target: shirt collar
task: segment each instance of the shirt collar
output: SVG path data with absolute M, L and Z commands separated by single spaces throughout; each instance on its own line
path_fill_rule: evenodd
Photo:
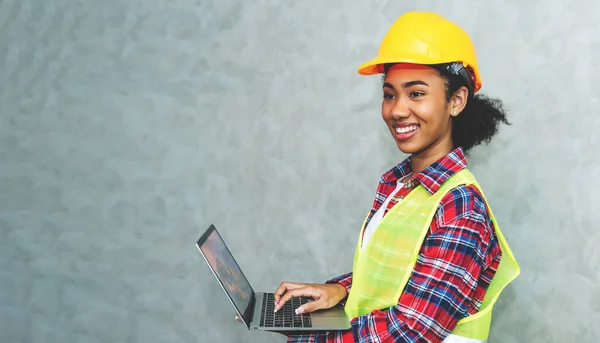
M 462 148 L 458 147 L 426 168 L 409 181 L 406 187 L 413 188 L 419 183 L 431 194 L 434 194 L 448 179 L 459 171 L 467 167 L 467 162 Z M 412 172 L 410 156 L 398 165 L 382 175 L 380 183 L 395 183 L 400 179 L 408 175 Z

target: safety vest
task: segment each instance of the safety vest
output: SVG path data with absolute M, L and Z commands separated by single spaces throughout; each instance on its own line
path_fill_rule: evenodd
M 443 197 L 451 190 L 460 185 L 474 185 L 482 192 L 475 178 L 466 168 L 451 176 L 432 196 L 422 185 L 418 185 L 402 201 L 397 204 L 384 216 L 364 250 L 361 249 L 364 224 L 360 234 L 354 257 L 352 287 L 345 306 L 345 311 L 349 318 L 365 315 L 375 310 L 386 310 L 396 305 L 406 285 L 415 265 L 423 241 L 429 230 L 432 219 Z M 504 288 L 519 275 L 520 269 L 488 205 L 488 211 L 495 228 L 495 232 L 502 251 L 502 258 L 478 312 L 460 320 L 450 336 L 443 343 L 477 343 L 486 342 L 489 334 L 493 306 Z

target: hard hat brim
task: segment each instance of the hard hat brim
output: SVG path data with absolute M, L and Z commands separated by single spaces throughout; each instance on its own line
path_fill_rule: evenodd
M 404 63 L 413 64 L 426 65 L 443 63 L 435 59 L 428 60 L 424 60 L 423 56 L 416 55 L 414 56 L 401 56 L 403 57 L 395 56 L 379 56 L 361 65 L 358 69 L 358 73 L 362 75 L 369 75 L 380 74 L 384 73 L 383 66 L 385 64 Z
M 369 75 L 384 74 L 384 65 L 387 64 L 403 63 L 423 65 L 431 65 L 445 63 L 456 62 L 455 60 L 449 61 L 441 61 L 436 59 L 426 60 L 421 56 L 388 57 L 386 56 L 379 56 L 359 66 L 358 71 L 359 75 Z M 476 79 L 474 87 L 474 92 L 480 91 L 481 85 L 480 76 L 477 69 L 474 69 Z

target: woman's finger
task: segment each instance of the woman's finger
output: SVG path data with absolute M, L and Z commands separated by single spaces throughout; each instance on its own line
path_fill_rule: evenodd
M 276 305 L 280 302 L 281 297 L 289 290 L 296 289 L 304 286 L 306 284 L 287 282 L 282 282 L 280 286 L 278 287 L 274 293 L 275 306 Z
M 315 301 L 309 302 L 297 308 L 295 312 L 298 314 L 310 313 L 320 309 L 325 309 L 327 308 L 326 303 L 322 300 L 319 300 Z
M 304 286 L 304 287 L 288 290 L 280 299 L 275 307 L 275 313 L 284 306 L 286 302 L 288 302 L 291 298 L 296 297 L 307 297 L 315 299 L 321 298 L 322 294 L 319 290 L 313 287 L 309 286 Z

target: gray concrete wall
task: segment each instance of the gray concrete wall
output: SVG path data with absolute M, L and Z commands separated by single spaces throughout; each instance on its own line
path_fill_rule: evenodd
M 469 160 L 522 267 L 522 276 L 506 290 L 496 309 L 490 342 L 600 342 L 600 234 L 599 127 L 600 45 L 599 2 L 590 0 L 580 1 L 284 1 L 135 0 L 125 1 L 44 0 L 0 0 L 0 342 L 282 342 L 283 336 L 249 332 L 233 320 L 234 314 L 193 244 L 209 223 L 216 223 L 256 290 L 273 290 L 283 280 L 318 282 L 349 270 L 359 227 L 371 204 L 379 175 L 404 158 L 397 150 L 380 117 L 380 77 L 358 77 L 356 66 L 372 57 L 390 24 L 407 9 L 434 10 L 461 24 L 472 36 L 478 49 L 485 93 L 505 99 L 514 126 L 504 128 L 492 144 L 476 149 Z

